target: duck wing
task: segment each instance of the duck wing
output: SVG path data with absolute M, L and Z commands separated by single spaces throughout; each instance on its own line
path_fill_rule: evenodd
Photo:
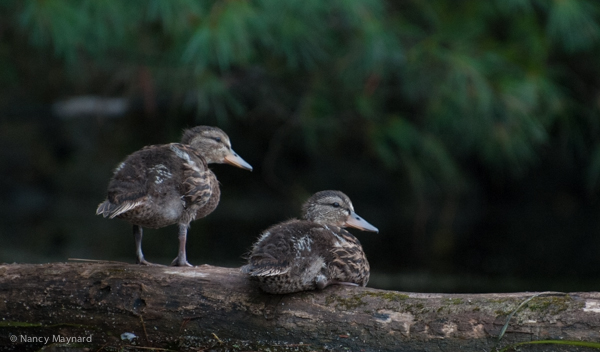
M 157 156 L 164 153 L 164 146 L 158 145 L 148 146 L 128 156 L 115 170 L 112 178 L 109 184 L 107 194 L 107 199 L 97 207 L 96 214 L 111 218 L 118 216 L 131 210 L 146 202 L 149 197 L 149 186 L 152 182 L 154 178 L 151 174 L 164 177 L 169 174 L 167 167 L 162 162 L 154 162 Z
M 310 237 L 310 229 L 316 225 L 306 221 L 296 220 L 292 220 L 276 225 L 264 231 L 258 240 L 254 245 L 249 258 L 249 263 L 241 268 L 241 271 L 252 276 L 272 276 L 281 275 L 289 272 L 293 266 L 293 262 L 310 254 L 312 241 Z
M 210 172 L 204 159 L 193 151 L 189 146 L 177 143 L 148 146 L 130 155 L 115 169 L 113 177 L 109 184 L 106 200 L 98 206 L 96 214 L 106 217 L 113 218 L 146 204 L 152 199 L 171 197 L 181 198 L 186 208 L 193 204 L 199 208 L 208 202 L 212 193 L 209 177 Z

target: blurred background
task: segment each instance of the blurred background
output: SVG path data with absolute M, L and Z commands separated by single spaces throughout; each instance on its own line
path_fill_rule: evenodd
M 0 6 L 0 262 L 39 263 L 79 258 L 136 262 L 130 223 L 95 216 L 96 206 L 104 200 L 112 171 L 126 156 L 144 146 L 178 141 L 184 128 L 202 124 L 219 126 L 229 134 L 235 151 L 255 167 L 252 173 L 223 164 L 212 167 L 221 182 L 222 198 L 218 209 L 206 218 L 192 223 L 187 244 L 190 263 L 237 267 L 259 233 L 272 224 L 300 215 L 300 205 L 317 190 L 338 189 L 350 196 L 358 213 L 381 230 L 379 234 L 351 230 L 362 242 L 372 267 L 371 287 L 422 292 L 485 292 L 549 290 L 600 290 L 600 3 L 595 0 L 435 0 L 431 1 L 337 0 L 168 1 L 74 0 L 2 0 Z M 148 261 L 167 264 L 177 255 L 177 226 L 145 231 L 144 252 Z

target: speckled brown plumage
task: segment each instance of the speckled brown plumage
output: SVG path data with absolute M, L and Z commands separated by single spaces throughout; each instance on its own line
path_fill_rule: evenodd
M 370 267 L 361 245 L 357 238 L 342 227 L 350 226 L 369 231 L 378 231 L 355 213 L 350 199 L 340 191 L 323 191 L 315 194 L 303 205 L 303 220 L 290 220 L 273 226 L 263 232 L 251 251 L 248 264 L 242 267 L 242 272 L 249 274 L 265 292 L 280 294 L 318 289 L 322 289 L 331 284 L 345 284 L 365 286 L 369 280 Z
M 142 227 L 158 228 L 179 223 L 179 253 L 172 265 L 188 265 L 185 247 L 188 227 L 191 221 L 205 217 L 217 207 L 220 199 L 220 188 L 215 175 L 208 167 L 209 163 L 229 163 L 236 166 L 251 170 L 251 166 L 232 151 L 228 136 L 218 128 L 206 126 L 197 126 L 184 132 L 181 143 L 148 146 L 130 155 L 116 168 L 108 187 L 107 199 L 98 206 L 96 214 L 101 214 L 105 217 L 122 219 L 132 223 L 136 246 L 137 262 L 143 264 L 151 264 L 145 260 L 141 249 L 142 235 Z

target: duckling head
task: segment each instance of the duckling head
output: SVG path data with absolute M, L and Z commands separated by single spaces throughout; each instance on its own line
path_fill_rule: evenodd
M 207 163 L 225 163 L 252 171 L 252 166 L 249 164 L 236 153 L 232 150 L 230 140 L 226 133 L 217 127 L 205 126 L 196 126 L 185 130 L 182 137 L 181 143 L 189 145 L 200 153 L 205 159 Z
M 309 198 L 302 208 L 303 212 L 303 218 L 323 225 L 332 225 L 340 227 L 353 227 L 365 231 L 378 232 L 378 229 L 356 214 L 351 201 L 343 192 L 329 190 L 316 193 Z

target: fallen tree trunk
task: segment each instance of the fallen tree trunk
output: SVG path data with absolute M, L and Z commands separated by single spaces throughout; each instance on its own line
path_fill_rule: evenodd
M 344 286 L 331 286 L 322 291 L 283 295 L 264 294 L 235 268 L 224 268 L 205 265 L 191 268 L 134 265 L 118 263 L 55 263 L 39 265 L 26 264 L 0 265 L 0 349 L 34 350 L 51 345 L 75 348 L 89 347 L 93 350 L 140 349 L 260 351 L 320 351 L 324 350 L 383 351 L 492 351 L 507 317 L 532 293 L 488 294 L 436 294 L 410 293 Z M 540 296 L 528 302 L 513 316 L 501 345 L 533 340 L 550 339 L 600 341 L 600 292 Z

